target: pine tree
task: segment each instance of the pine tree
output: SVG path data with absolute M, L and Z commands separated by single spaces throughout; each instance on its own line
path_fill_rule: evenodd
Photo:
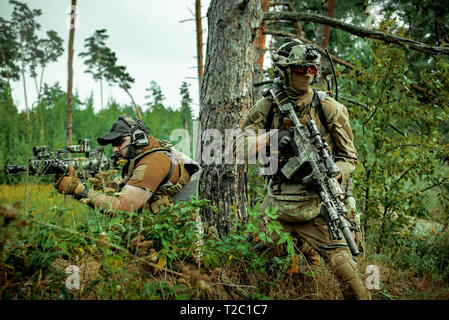
M 25 76 L 26 66 L 33 62 L 38 40 L 35 32 L 40 29 L 40 24 L 36 23 L 35 18 L 42 14 L 41 10 L 33 9 L 35 10 L 30 10 L 27 4 L 14 0 L 10 0 L 10 4 L 13 4 L 13 9 L 11 21 L 11 25 L 18 37 L 18 48 L 20 60 L 20 70 L 23 83 L 25 103 L 27 118 L 29 121 L 29 110 Z
M 95 31 L 93 35 L 85 40 L 85 51 L 79 54 L 80 57 L 84 58 L 84 63 L 87 68 L 84 73 L 90 73 L 94 80 L 99 80 L 100 84 L 100 88 L 101 110 L 105 109 L 104 108 L 103 89 L 103 82 L 105 70 L 105 64 L 111 59 L 112 53 L 110 49 L 106 46 L 105 42 L 109 37 L 106 33 L 106 29 L 101 29 Z
M 182 127 L 186 129 L 184 130 L 190 131 L 188 130 L 192 128 L 192 116 L 193 112 L 191 107 L 190 106 L 193 101 L 193 100 L 190 96 L 189 88 L 189 84 L 185 82 L 183 82 L 180 88 L 181 102 L 181 110 L 180 108 L 181 115 Z
M 215 225 L 220 235 L 226 234 L 231 226 L 231 218 L 235 213 L 240 221 L 246 221 L 248 217 L 246 204 L 247 200 L 247 179 L 246 166 L 234 164 L 224 164 L 225 145 L 224 141 L 225 129 L 237 129 L 241 119 L 241 115 L 249 110 L 253 102 L 253 91 L 255 59 L 256 50 L 254 41 L 262 20 L 262 13 L 260 0 L 239 1 L 235 0 L 226 1 L 212 0 L 208 12 L 208 35 L 205 71 L 201 88 L 201 100 L 200 119 L 202 144 L 200 153 L 198 149 L 196 155 L 202 155 L 202 159 L 209 158 L 202 162 L 203 171 L 199 188 L 199 192 L 203 198 L 210 199 L 212 203 L 218 207 L 219 211 L 206 210 L 203 214 L 209 223 Z M 210 141 L 210 137 L 205 135 L 208 129 L 220 132 L 220 136 Z

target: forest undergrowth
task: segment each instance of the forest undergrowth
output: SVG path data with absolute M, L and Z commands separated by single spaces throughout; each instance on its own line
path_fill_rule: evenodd
M 25 185 L 1 185 L 0 190 L 0 241 L 1 259 L 0 264 L 1 299 L 249 299 L 286 299 L 291 300 L 342 299 L 338 283 L 322 260 L 319 268 L 312 268 L 295 248 L 295 241 L 287 233 L 281 236 L 280 244 L 259 255 L 250 248 L 255 242 L 248 240 L 266 237 L 257 231 L 261 214 L 255 205 L 250 211 L 250 221 L 244 226 L 234 221 L 235 226 L 228 236 L 218 239 L 215 230 L 200 222 L 198 212 L 210 203 L 206 200 L 195 200 L 179 204 L 156 215 L 144 211 L 140 214 L 123 212 L 111 217 L 58 194 L 50 184 L 28 183 L 27 188 L 27 204 L 24 200 Z M 374 299 L 445 299 L 449 298 L 448 265 L 449 239 L 444 225 L 444 230 L 435 231 L 426 238 L 412 232 L 403 236 L 408 240 L 401 244 L 391 243 L 381 248 L 375 247 L 376 234 L 367 234 L 366 252 L 358 258 L 359 272 L 363 282 L 371 275 L 365 272 L 367 265 L 377 265 L 380 272 L 380 289 L 370 291 Z M 270 221 L 268 232 L 281 232 L 277 223 Z M 74 268 L 78 268 L 79 288 L 73 277 Z M 275 218 L 277 213 L 266 211 L 268 217 Z M 28 215 L 24 209 L 25 204 L 28 208 Z

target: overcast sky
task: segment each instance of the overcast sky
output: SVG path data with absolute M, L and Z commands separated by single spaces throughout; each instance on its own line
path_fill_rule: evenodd
M 190 84 L 190 92 L 194 102 L 192 106 L 197 116 L 199 99 L 196 60 L 196 44 L 195 21 L 179 22 L 193 17 L 195 0 L 84 0 L 78 0 L 74 46 L 73 79 L 73 93 L 78 92 L 81 99 L 86 99 L 93 91 L 95 110 L 100 110 L 100 87 L 98 82 L 94 82 L 89 74 L 84 73 L 85 67 L 78 54 L 84 50 L 84 39 L 91 36 L 96 29 L 106 29 L 109 37 L 106 43 L 117 55 L 119 65 L 125 65 L 128 73 L 135 79 L 131 92 L 137 104 L 142 106 L 145 102 L 146 89 L 153 79 L 159 84 L 166 98 L 165 105 L 178 108 L 180 104 L 179 88 L 184 80 Z M 51 84 L 58 81 L 63 89 L 67 91 L 67 55 L 69 31 L 68 25 L 71 0 L 22 0 L 32 9 L 42 9 L 42 15 L 36 19 L 41 26 L 40 37 L 44 36 L 46 31 L 55 30 L 64 41 L 64 53 L 57 62 L 51 64 L 45 69 L 44 82 Z M 112 87 L 104 85 L 104 101 L 113 98 L 120 103 L 131 103 L 129 97 L 117 86 Z M 18 104 L 19 110 L 24 110 L 25 106 L 22 80 L 13 83 L 13 98 Z M 10 21 L 12 8 L 8 0 L 0 0 L 0 16 Z M 26 76 L 28 104 L 37 98 L 34 82 Z M 207 39 L 207 19 L 203 18 L 203 29 L 204 55 Z M 202 17 L 206 16 L 210 0 L 202 0 Z

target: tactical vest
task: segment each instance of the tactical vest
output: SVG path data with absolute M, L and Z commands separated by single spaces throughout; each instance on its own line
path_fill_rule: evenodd
M 317 90 L 313 88 L 313 97 L 311 103 L 303 107 L 305 109 L 309 109 L 309 112 L 301 116 L 297 115 L 299 120 L 304 126 L 312 116 L 311 112 L 313 109 L 318 116 L 317 124 L 322 136 L 329 131 L 328 123 L 324 112 L 322 103 L 327 96 L 326 92 Z M 279 108 L 271 95 L 268 89 L 264 94 L 264 96 L 273 102 L 267 115 L 267 120 L 265 124 L 265 130 L 276 129 L 286 129 L 282 127 L 285 121 L 293 125 L 289 119 L 285 119 L 279 111 Z M 282 166 L 292 154 L 285 154 L 280 156 L 278 165 Z M 278 170 L 278 174 L 272 177 L 274 180 L 284 180 L 283 176 Z M 333 141 L 330 142 L 329 152 L 333 155 L 333 150 L 332 146 L 334 145 Z
M 268 177 L 267 186 L 268 196 L 265 205 L 274 208 L 278 208 L 279 219 L 289 222 L 296 222 L 309 221 L 317 216 L 320 212 L 321 202 L 317 193 L 312 191 L 307 187 L 293 180 L 288 180 L 279 172 L 272 176 Z M 313 89 L 313 97 L 311 103 L 303 108 L 309 108 L 308 119 L 312 117 L 311 110 L 314 110 L 318 118 L 316 122 L 323 138 L 325 134 L 330 134 L 328 123 L 324 112 L 322 103 L 327 96 L 326 92 Z M 274 99 L 268 90 L 263 96 L 273 101 L 268 113 L 265 128 L 266 130 L 275 129 L 281 129 L 283 122 L 283 115 L 279 112 L 279 108 Z M 332 137 L 330 137 L 329 146 L 331 150 L 329 150 L 334 158 L 334 144 Z M 307 116 L 297 117 L 303 125 L 306 125 L 305 121 L 308 121 Z M 279 159 L 280 168 L 282 166 L 282 154 Z
M 150 209 L 153 213 L 157 213 L 162 209 L 171 205 L 174 204 L 173 195 L 180 191 L 186 183 L 189 177 L 189 174 L 186 169 L 182 160 L 175 156 L 174 152 L 171 148 L 172 146 L 166 141 L 159 141 L 161 147 L 152 148 L 145 151 L 129 161 L 122 170 L 122 178 L 126 175 L 129 179 L 131 177 L 139 161 L 148 155 L 155 152 L 164 153 L 170 156 L 170 164 L 171 164 L 169 172 L 144 207 L 144 209 Z M 174 162 L 176 158 L 180 167 L 180 175 L 177 182 L 174 184 L 169 181 L 174 171 Z
M 318 115 L 320 122 L 321 126 L 327 131 L 329 131 L 327 120 L 324 113 L 322 102 L 327 97 L 327 93 L 323 91 L 319 91 L 313 88 L 313 96 L 312 100 L 310 104 L 310 109 L 315 109 L 315 111 Z M 275 104 L 268 89 L 264 94 L 264 97 L 268 98 L 272 101 L 272 105 L 267 116 L 266 126 L 265 128 L 266 130 L 273 129 L 279 129 L 283 122 L 283 116 L 280 114 L 278 106 Z M 305 106 L 306 109 L 308 106 Z
M 320 200 L 318 194 L 294 179 L 290 180 L 286 179 L 279 170 L 274 175 L 269 177 L 266 186 L 269 197 L 266 198 L 266 204 L 271 208 L 277 208 L 280 220 L 291 222 L 298 222 L 309 221 L 318 215 L 320 211 Z M 300 122 L 308 121 L 312 115 L 311 110 L 314 109 L 319 119 L 318 127 L 327 131 L 329 130 L 327 121 L 325 117 L 321 101 L 325 101 L 326 93 L 313 89 L 313 95 L 311 103 L 303 108 L 309 108 L 309 112 L 299 118 Z M 269 91 L 264 96 L 273 102 L 268 113 L 265 128 L 266 130 L 275 129 L 283 129 L 284 118 Z M 287 154 L 281 154 L 279 158 L 279 168 L 282 167 L 291 155 Z

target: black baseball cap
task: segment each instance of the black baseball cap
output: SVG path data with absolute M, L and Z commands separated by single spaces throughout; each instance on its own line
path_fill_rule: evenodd
M 101 137 L 97 138 L 98 143 L 101 145 L 106 145 L 111 143 L 116 139 L 122 135 L 128 133 L 130 133 L 130 127 L 124 120 L 120 119 L 118 119 L 112 126 L 112 127 L 109 133 Z

